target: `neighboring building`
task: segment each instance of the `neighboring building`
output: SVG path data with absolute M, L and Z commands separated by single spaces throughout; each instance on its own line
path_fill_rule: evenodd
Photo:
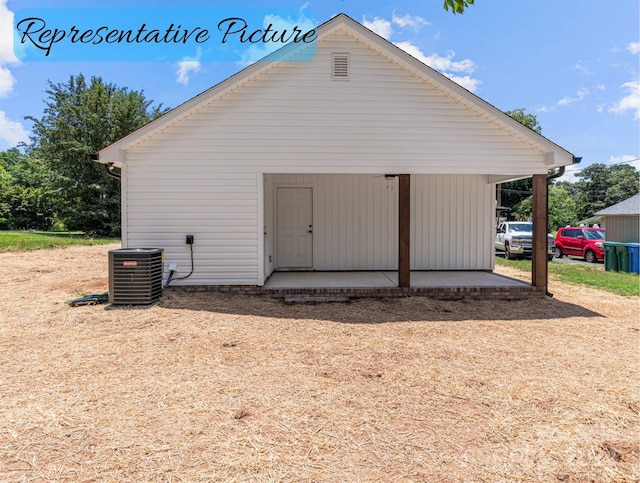
M 603 218 L 603 226 L 607 229 L 606 237 L 607 241 L 626 243 L 640 243 L 640 193 L 636 195 L 621 202 L 595 213 L 595 215 Z
M 190 252 L 184 235 L 194 234 L 194 275 L 175 285 L 262 285 L 274 270 L 396 270 L 405 256 L 399 250 L 409 250 L 412 270 L 494 270 L 495 184 L 536 175 L 539 194 L 546 191 L 547 170 L 573 163 L 574 155 L 528 128 L 343 14 L 318 27 L 318 52 L 309 62 L 257 62 L 98 153 L 98 161 L 122 168 L 122 247 L 159 247 L 165 249 L 165 264 L 178 263 L 180 275 L 190 267 Z M 539 238 L 546 248 L 546 219 Z M 546 287 L 545 273 L 534 286 Z

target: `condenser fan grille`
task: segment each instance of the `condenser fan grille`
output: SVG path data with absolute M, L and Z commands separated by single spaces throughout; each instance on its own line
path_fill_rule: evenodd
M 109 300 L 112 304 L 141 305 L 150 304 L 158 300 L 162 295 L 163 249 L 134 248 L 109 250 Z

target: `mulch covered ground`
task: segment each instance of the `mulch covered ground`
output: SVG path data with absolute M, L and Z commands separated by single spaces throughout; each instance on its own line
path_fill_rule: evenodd
M 102 306 L 71 308 L 63 303 L 82 294 L 107 291 L 107 245 L 17 253 L 0 253 L 0 481 L 324 481 L 498 481 L 619 482 L 640 480 L 639 300 L 552 282 L 553 299 L 509 302 L 447 302 L 413 298 L 312 305 L 287 305 L 271 299 L 169 290 L 160 304 L 149 309 L 107 310 Z

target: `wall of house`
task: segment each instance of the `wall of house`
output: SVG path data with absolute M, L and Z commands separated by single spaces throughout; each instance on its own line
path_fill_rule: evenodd
M 346 270 L 397 269 L 398 246 L 398 179 L 387 180 L 381 175 L 267 174 L 265 178 L 273 191 L 268 200 L 265 192 L 265 217 L 272 221 L 268 226 L 265 247 L 265 258 L 276 256 L 277 235 L 275 213 L 275 191 L 279 187 L 310 186 L 313 190 L 313 265 L 315 270 Z M 411 181 L 411 268 L 415 270 L 442 270 L 491 269 L 493 260 L 492 222 L 493 218 L 492 190 L 484 175 L 413 175 Z
M 640 243 L 640 217 L 636 215 L 632 216 L 605 216 L 606 228 L 606 237 L 607 241 L 626 243 Z
M 186 275 L 190 270 L 190 247 L 185 244 L 185 235 L 194 234 L 194 273 L 189 279 L 175 283 L 184 285 L 221 284 L 257 284 L 258 244 L 258 181 L 255 173 L 236 173 L 221 169 L 217 170 L 204 161 L 191 161 L 181 168 L 152 158 L 146 159 L 140 158 L 134 163 L 127 163 L 126 168 L 128 198 L 126 207 L 127 227 L 127 247 L 161 247 L 165 249 L 165 265 L 176 262 L 179 270 L 176 276 Z
M 418 175 L 413 177 L 411 189 L 412 200 L 411 211 L 412 224 L 411 245 L 412 269 L 439 270 L 484 269 L 494 269 L 495 201 L 495 185 L 488 185 L 486 175 Z
M 194 234 L 195 273 L 180 284 L 262 284 L 262 275 L 274 268 L 263 255 L 271 242 L 263 233 L 271 215 L 261 209 L 268 200 L 262 173 L 381 175 L 389 172 L 438 175 L 416 179 L 414 224 L 425 222 L 413 236 L 413 259 L 422 261 L 413 268 L 437 269 L 456 268 L 491 268 L 490 243 L 491 218 L 483 225 L 492 197 L 480 197 L 489 186 L 484 177 L 492 174 L 527 175 L 546 172 L 544 152 L 452 99 L 428 83 L 342 32 L 323 40 L 314 61 L 270 65 L 265 73 L 244 83 L 163 130 L 129 148 L 125 153 L 126 201 L 123 212 L 126 245 L 130 247 L 164 247 L 166 263 L 178 263 L 178 277 L 190 271 L 189 247 L 184 243 L 185 234 Z M 334 251 L 328 243 L 317 242 L 319 269 L 364 268 L 374 259 L 378 267 L 394 267 L 397 250 L 387 224 L 363 224 L 359 217 L 331 225 L 340 243 L 351 244 Z M 394 223 L 395 208 L 382 177 L 355 187 L 346 184 L 362 182 L 355 176 L 340 178 L 338 183 L 319 183 L 317 195 L 324 190 L 329 201 L 335 195 L 331 190 L 343 189 L 354 209 L 371 217 L 369 196 L 379 196 L 378 210 Z M 349 52 L 350 80 L 331 80 L 333 52 Z M 340 236 L 348 223 L 356 226 L 351 239 Z M 383 248 L 366 244 L 388 237 Z M 482 245 L 469 248 L 478 239 Z M 328 200 L 327 209 L 335 210 Z M 338 210 L 338 217 L 348 213 Z
M 313 265 L 315 270 L 355 270 L 388 269 L 397 267 L 398 209 L 398 179 L 386 181 L 383 175 L 290 174 L 266 174 L 266 178 L 271 180 L 272 189 L 271 204 L 265 202 L 265 213 L 277 213 L 275 192 L 280 187 L 311 187 L 313 191 Z M 276 217 L 272 217 L 268 238 L 274 241 L 268 244 L 274 249 L 268 255 L 276 256 L 277 252 L 275 248 L 277 241 Z

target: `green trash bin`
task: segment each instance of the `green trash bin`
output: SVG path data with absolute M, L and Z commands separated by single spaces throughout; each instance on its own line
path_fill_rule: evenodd
M 628 248 L 626 243 L 618 243 L 616 246 L 616 251 L 618 262 L 618 272 L 624 272 L 629 273 L 629 253 Z
M 616 250 L 616 243 L 612 242 L 604 242 L 605 258 L 605 271 L 611 271 L 618 272 L 618 260 Z

